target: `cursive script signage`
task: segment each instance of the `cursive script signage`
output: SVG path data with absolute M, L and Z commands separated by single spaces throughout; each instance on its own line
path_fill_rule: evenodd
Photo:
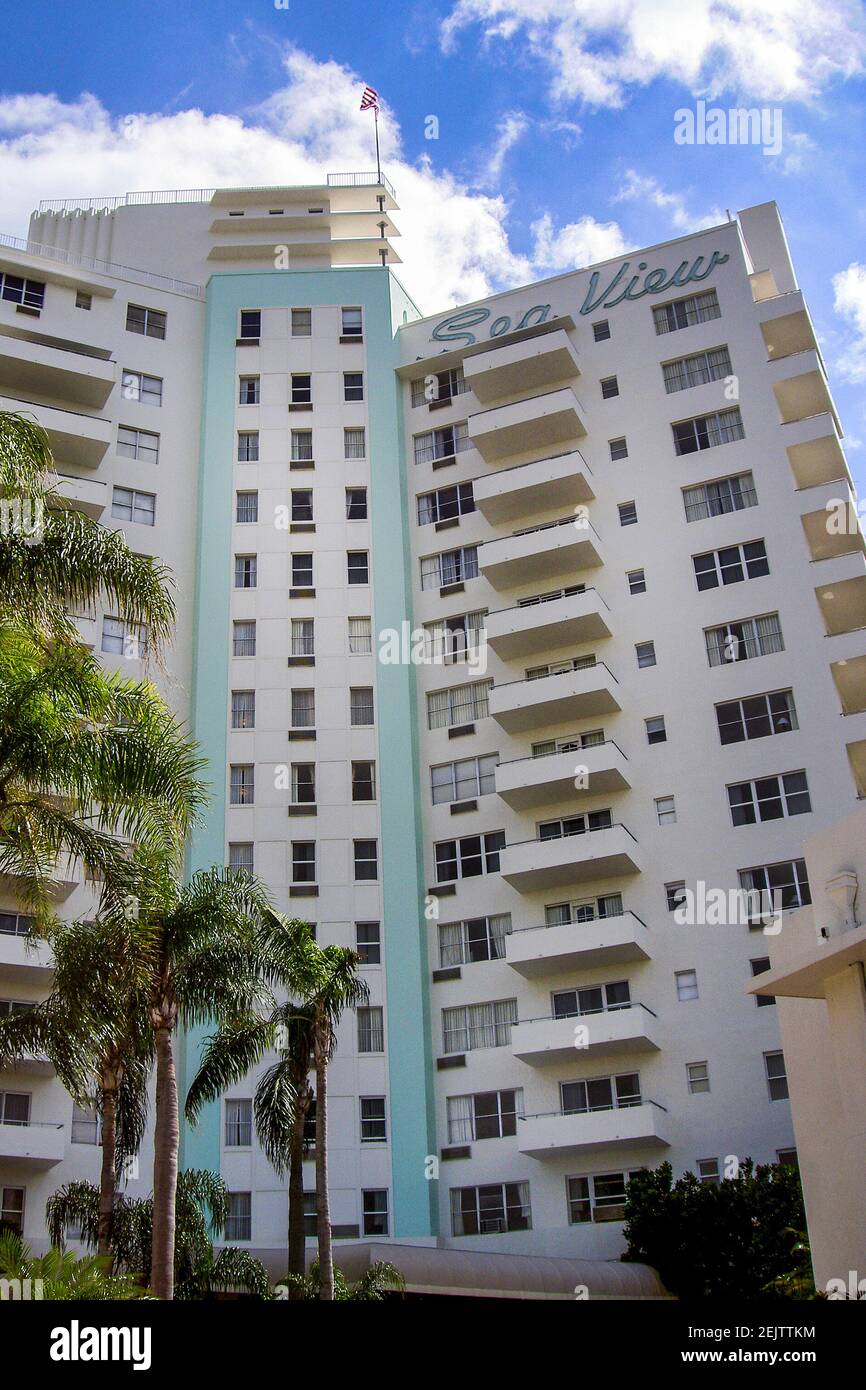
M 485 322 L 491 317 L 491 309 L 482 307 L 476 307 L 461 311 L 445 319 L 434 328 L 431 334 L 431 340 L 443 342 L 464 342 L 467 346 L 477 342 L 476 335 L 468 330 Z M 550 312 L 550 304 L 535 306 L 526 311 L 514 327 L 516 331 L 545 322 Z M 488 337 L 495 338 L 513 330 L 511 316 L 500 315 L 491 322 L 488 331 Z

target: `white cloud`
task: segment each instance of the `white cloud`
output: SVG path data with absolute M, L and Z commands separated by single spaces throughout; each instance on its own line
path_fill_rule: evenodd
M 616 222 L 600 223 L 589 215 L 555 230 L 549 213 L 532 224 L 534 240 L 533 262 L 540 270 L 556 272 L 589 266 L 626 253 L 630 248 Z
M 726 220 L 726 215 L 716 207 L 701 216 L 688 212 L 684 195 L 666 191 L 654 177 L 641 175 L 629 168 L 626 172 L 624 182 L 611 199 L 612 203 L 631 202 L 644 202 L 659 209 L 667 215 L 674 230 L 684 234 L 715 226 Z
M 456 0 L 440 31 L 444 49 L 454 48 L 463 29 L 480 25 L 486 44 L 515 41 L 551 69 L 551 95 L 558 100 L 580 99 L 594 106 L 620 107 L 633 89 L 661 77 L 680 82 L 695 94 L 713 97 L 724 91 L 763 101 L 811 101 L 834 80 L 862 72 L 866 63 L 866 27 L 858 0 L 727 0 Z
M 866 265 L 854 262 L 833 277 L 834 309 L 843 320 L 848 330 L 846 346 L 835 360 L 835 372 L 846 381 L 856 383 L 866 381 Z
M 480 187 L 495 187 L 499 182 L 507 155 L 526 132 L 530 124 L 528 116 L 520 111 L 509 111 L 501 118 L 497 125 L 497 135 L 477 181 Z

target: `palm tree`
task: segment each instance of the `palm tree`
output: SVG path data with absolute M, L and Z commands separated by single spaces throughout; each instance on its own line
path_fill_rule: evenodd
M 371 1264 L 362 1277 L 354 1285 L 350 1285 L 339 1268 L 334 1268 L 334 1299 L 340 1301 L 383 1301 L 387 1292 L 404 1292 L 406 1283 L 399 1270 L 390 1262 L 378 1261 Z M 293 1289 L 298 1297 L 305 1300 L 319 1300 L 322 1296 L 319 1262 L 314 1262 L 308 1274 L 297 1275 L 290 1272 L 282 1282 L 288 1286 L 291 1298 Z
M 113 613 L 136 627 L 146 629 L 147 649 L 156 654 L 174 631 L 175 607 L 169 592 L 170 572 L 155 560 L 131 552 L 121 531 L 111 530 L 67 506 L 56 491 L 56 477 L 47 436 L 35 420 L 16 413 L 0 412 L 0 500 L 6 505 L 5 523 L 0 529 L 0 625 L 13 620 L 42 635 L 78 642 L 78 636 L 69 612 L 79 612 L 100 599 Z M 39 517 L 38 544 L 26 524 L 16 523 L 16 507 L 20 519 L 28 510 Z
M 111 1274 L 109 1259 L 99 1256 L 76 1257 L 74 1253 L 54 1247 L 41 1257 L 35 1257 L 17 1233 L 3 1230 L 0 1234 L 0 1280 L 31 1281 L 40 1285 L 39 1295 L 43 1300 L 108 1301 L 142 1299 L 148 1297 L 146 1292 L 130 1274 Z

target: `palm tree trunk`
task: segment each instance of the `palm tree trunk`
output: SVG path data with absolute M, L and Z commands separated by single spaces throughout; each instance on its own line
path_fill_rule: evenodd
M 156 1107 L 154 1142 L 153 1219 L 151 1274 L 152 1290 L 157 1298 L 173 1300 L 174 1281 L 175 1207 L 178 1162 L 179 1130 L 177 1082 L 173 1055 L 171 1029 L 163 1025 L 155 1029 L 155 1040 L 157 1064 Z
M 334 1300 L 334 1280 L 328 1180 L 327 1141 L 327 1046 L 319 1044 L 316 1049 L 316 1154 L 317 1226 L 319 1272 L 320 1276 L 320 1300 L 330 1301 Z
M 115 1161 L 116 1141 L 117 1087 L 115 1075 L 103 1075 L 102 1096 L 102 1155 L 100 1179 L 98 1225 L 98 1255 L 107 1256 L 112 1254 L 111 1240 L 116 1181 Z
M 305 1249 L 303 1180 L 304 1129 L 311 1097 L 309 1085 L 305 1078 L 303 1083 L 298 1087 L 291 1141 L 289 1178 L 288 1273 L 301 1275 L 305 1274 Z M 289 1298 L 301 1298 L 300 1292 L 292 1289 Z

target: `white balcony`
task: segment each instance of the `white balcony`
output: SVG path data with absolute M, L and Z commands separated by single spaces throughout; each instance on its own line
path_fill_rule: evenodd
M 621 710 L 621 699 L 616 678 L 604 663 L 597 662 L 593 665 L 533 679 L 512 681 L 494 686 L 490 693 L 490 715 L 509 733 L 532 731 L 570 719 L 578 720 Z
M 584 505 L 593 500 L 595 495 L 587 466 L 579 451 L 575 450 L 493 472 L 475 479 L 473 486 L 476 507 L 490 524 L 504 524 L 554 507 L 573 510 L 576 505 Z
M 539 926 L 515 930 L 506 936 L 506 960 L 518 973 L 527 978 L 536 978 L 570 969 L 650 959 L 647 927 L 635 913 L 627 911 L 616 916 L 594 917 L 591 921 Z
M 46 979 L 44 971 L 51 969 L 50 955 L 44 943 L 35 944 L 28 935 L 13 934 L 0 930 L 0 968 L 8 978 L 34 981 Z
M 13 395 L 47 396 L 87 407 L 102 408 L 117 380 L 117 364 L 83 345 L 50 345 L 3 333 L 0 337 L 0 383 Z
M 634 874 L 642 871 L 637 842 L 624 825 L 615 824 L 609 827 L 547 840 L 533 839 L 508 845 L 500 853 L 500 869 L 502 878 L 519 892 L 539 891 L 592 881 Z
M 499 763 L 495 772 L 496 792 L 510 806 L 519 811 L 580 796 L 622 791 L 630 787 L 628 759 L 615 742 L 610 739 L 603 744 L 535 757 L 531 756 Z
M 517 1122 L 517 1151 L 536 1158 L 557 1157 L 616 1147 L 664 1147 L 670 1145 L 667 1111 L 650 1101 L 639 1105 L 585 1113 L 565 1114 L 559 1112 L 527 1116 Z
M 544 390 L 577 377 L 580 371 L 577 355 L 565 331 L 560 328 L 541 335 L 500 346 L 492 345 L 484 351 L 465 357 L 464 374 L 477 399 L 485 404 L 521 393 Z
M 647 1007 L 637 1002 L 629 1006 L 566 1018 L 549 1017 L 525 1020 L 512 1025 L 511 1040 L 513 1057 L 532 1065 L 561 1064 L 589 1057 L 658 1051 L 658 1019 Z
M 855 631 L 866 626 L 866 568 L 863 555 L 859 551 L 827 561 L 822 568 L 822 575 L 832 568 L 836 572 L 815 590 L 825 624 L 827 635 L 832 636 Z
M 596 589 L 590 588 L 580 593 L 562 594 L 488 613 L 487 624 L 487 641 L 494 653 L 502 659 L 522 658 L 543 651 L 550 651 L 571 644 L 577 645 L 611 635 L 610 610 Z
M 13 1163 L 22 1163 L 34 1168 L 50 1168 L 63 1160 L 65 1149 L 64 1125 L 51 1123 L 8 1124 L 0 1122 L 0 1158 Z
M 558 577 L 572 576 L 578 571 L 603 565 L 599 538 L 592 525 L 578 526 L 573 515 L 485 542 L 479 547 L 479 570 L 493 587 L 499 590 L 521 584 L 550 581 Z
M 782 423 L 795 422 L 826 413 L 837 416 L 820 355 L 815 348 L 773 361 L 768 367 Z
M 56 491 L 58 495 L 70 509 L 80 511 L 97 520 L 102 516 L 108 501 L 108 489 L 105 483 L 96 479 L 63 474 L 58 476 Z
M 61 470 L 65 463 L 75 467 L 97 468 L 108 448 L 112 437 L 112 426 L 109 420 L 54 407 L 3 396 L 0 399 L 0 410 L 18 413 L 36 420 L 47 432 L 55 462 Z
M 866 654 L 840 658 L 831 664 L 831 671 L 837 690 L 843 713 L 848 716 L 866 710 Z
M 866 552 L 866 542 L 860 527 L 855 495 L 847 479 L 840 479 L 807 490 L 800 495 L 801 521 L 811 558 L 816 561 L 834 558 L 855 551 Z
M 832 413 L 826 412 L 805 419 L 786 423 L 782 437 L 788 456 L 790 465 L 798 488 L 808 488 L 846 477 L 851 484 L 850 474 L 837 423 Z
M 577 398 L 570 388 L 561 389 L 486 410 L 469 417 L 469 439 L 487 462 L 494 462 L 505 457 L 538 449 L 552 449 L 574 442 L 586 433 Z
M 801 291 L 793 291 L 764 302 L 757 315 L 767 351 L 768 360 L 773 361 L 817 348 L 817 339 Z

